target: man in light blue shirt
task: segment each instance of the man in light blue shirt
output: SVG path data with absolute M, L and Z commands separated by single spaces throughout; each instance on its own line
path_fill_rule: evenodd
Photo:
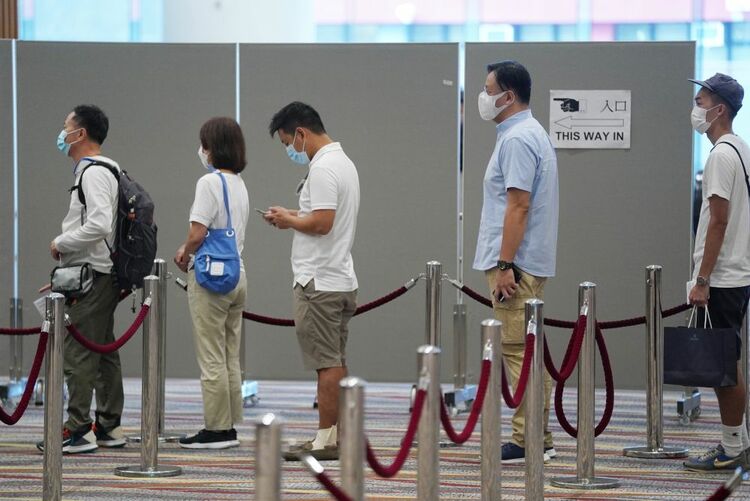
M 524 313 L 525 300 L 533 298 L 543 299 L 545 280 L 555 275 L 558 220 L 558 179 L 556 155 L 547 133 L 529 110 L 531 79 L 525 67 L 516 61 L 503 61 L 486 66 L 488 73 L 483 91 L 478 98 L 479 113 L 482 119 L 496 122 L 497 136 L 495 146 L 484 176 L 484 197 L 476 251 L 473 268 L 485 272 L 492 297 L 495 317 L 503 322 L 503 353 L 506 367 L 515 386 L 518 381 L 523 360 L 525 336 Z M 502 446 L 503 463 L 523 463 L 525 459 L 524 436 L 524 403 L 515 410 L 512 421 L 513 433 L 511 441 Z M 545 388 L 544 422 L 545 432 L 545 460 L 556 456 L 548 426 L 552 378 L 545 372 L 544 384 Z

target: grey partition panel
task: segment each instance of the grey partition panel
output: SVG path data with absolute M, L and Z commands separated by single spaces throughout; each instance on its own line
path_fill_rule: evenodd
M 560 184 L 560 219 L 556 277 L 549 281 L 545 291 L 545 316 L 573 320 L 576 316 L 578 283 L 587 280 L 597 283 L 598 318 L 605 321 L 644 315 L 644 267 L 653 263 L 663 265 L 663 302 L 665 308 L 685 302 L 685 281 L 689 278 L 692 135 L 689 117 L 694 86 L 685 80 L 694 73 L 694 43 L 558 43 L 466 44 L 465 200 L 465 255 L 467 283 L 485 293 L 487 288 L 482 274 L 471 270 L 482 201 L 482 178 L 495 141 L 495 125 L 481 120 L 476 109 L 476 95 L 485 83 L 487 63 L 515 58 L 527 67 L 533 80 L 531 111 L 547 130 L 549 125 L 549 90 L 631 89 L 632 93 L 632 133 L 630 150 L 557 150 Z M 645 386 L 645 340 L 643 327 L 610 331 L 606 334 L 617 388 Z M 548 337 L 559 362 L 570 332 L 547 328 Z M 472 302 L 470 308 L 471 332 L 491 311 Z
M 179 273 L 172 263 L 175 250 L 184 240 L 188 226 L 187 219 L 196 181 L 205 172 L 197 157 L 199 128 L 206 119 L 216 115 L 235 116 L 235 45 L 221 44 L 212 45 L 41 43 L 18 44 L 20 130 L 19 135 L 21 251 L 21 293 L 28 305 L 36 296 L 37 288 L 48 281 L 54 262 L 49 255 L 49 243 L 60 231 L 60 224 L 67 210 L 69 198 L 68 188 L 73 184 L 72 161 L 56 150 L 55 141 L 67 114 L 76 104 L 93 103 L 102 107 L 110 119 L 109 135 L 103 146 L 103 153 L 113 158 L 150 192 L 156 203 L 156 215 L 159 228 L 159 256 L 167 260 L 172 271 Z M 168 375 L 195 378 L 198 374 L 193 347 L 191 326 L 185 293 L 171 285 L 168 289 Z M 123 372 L 127 375 L 141 375 L 141 344 L 140 335 L 121 350 Z M 129 299 L 117 309 L 116 336 L 134 320 Z M 25 315 L 31 320 L 37 314 L 28 310 Z
M 13 157 L 12 140 L 13 136 L 12 105 L 12 55 L 12 42 L 8 40 L 0 40 L 0 180 L 0 244 L 0 326 L 5 327 L 9 326 L 9 300 L 13 294 Z M 0 336 L 0 379 L 8 377 L 9 358 L 8 339 L 4 336 Z
M 358 303 L 367 302 L 396 288 L 423 270 L 428 259 L 442 260 L 445 272 L 455 275 L 457 100 L 458 47 L 454 44 L 410 45 L 241 45 L 241 117 L 248 144 L 249 167 L 246 176 L 253 206 L 261 208 L 276 204 L 297 208 L 296 185 L 306 171 L 290 163 L 278 138 L 270 139 L 267 128 L 272 115 L 292 100 L 306 101 L 318 110 L 331 137 L 339 142 L 358 168 L 361 186 L 361 204 L 353 255 L 360 286 Z M 347 360 L 351 373 L 368 379 L 410 381 L 416 377 L 416 348 L 424 342 L 424 283 L 389 305 L 351 320 Z M 247 233 L 245 256 L 248 272 L 248 301 L 252 310 L 269 315 L 289 317 L 292 310 L 291 233 L 273 229 L 253 213 Z M 293 329 L 247 324 L 249 371 L 265 378 L 306 378 Z M 445 288 L 443 307 L 443 344 L 450 349 L 449 314 L 455 293 Z M 449 367 L 447 350 L 444 367 Z

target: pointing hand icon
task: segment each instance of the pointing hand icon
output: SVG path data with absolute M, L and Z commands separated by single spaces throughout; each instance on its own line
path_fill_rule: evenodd
M 561 102 L 560 107 L 563 112 L 578 112 L 579 110 L 580 104 L 578 100 L 570 98 L 555 98 L 552 100 Z

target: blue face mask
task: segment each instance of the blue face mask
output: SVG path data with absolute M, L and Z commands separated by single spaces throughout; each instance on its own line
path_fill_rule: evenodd
M 300 152 L 296 151 L 294 147 L 294 143 L 296 140 L 297 134 L 295 131 L 295 135 L 293 140 L 286 148 L 286 152 L 292 162 L 302 165 L 309 165 L 310 160 L 304 148 L 305 148 L 306 138 L 303 142 L 302 151 Z
M 71 146 L 76 143 L 66 143 L 65 138 L 70 134 L 81 129 L 76 129 L 72 131 L 68 132 L 63 129 L 59 134 L 57 138 L 57 149 L 67 156 L 69 153 Z

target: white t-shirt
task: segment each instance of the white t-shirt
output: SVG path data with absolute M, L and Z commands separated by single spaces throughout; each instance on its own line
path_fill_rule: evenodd
M 750 285 L 750 201 L 742 165 L 737 153 L 732 147 L 720 142 L 729 142 L 739 150 L 746 168 L 750 169 L 750 148 L 739 136 L 725 133 L 717 142 L 707 160 L 703 175 L 702 188 L 702 204 L 696 236 L 694 254 L 694 279 L 698 274 L 703 256 L 710 214 L 708 199 L 712 196 L 717 196 L 729 201 L 729 214 L 725 235 L 716 264 L 710 276 L 710 285 L 715 287 L 730 288 Z
M 351 254 L 351 249 L 354 241 L 360 198 L 358 173 L 354 164 L 343 151 L 338 142 L 328 144 L 319 150 L 310 162 L 309 173 L 300 193 L 298 215 L 305 218 L 315 210 L 332 209 L 336 211 L 332 230 L 326 235 L 311 235 L 295 231 L 293 240 L 291 261 L 294 275 L 294 282 L 305 286 L 314 278 L 316 290 L 323 291 L 349 292 L 358 289 L 358 284 Z
M 195 199 L 190 211 L 189 221 L 202 224 L 210 229 L 227 228 L 227 217 L 223 199 L 222 181 L 217 173 L 208 173 L 200 178 L 196 185 Z M 244 182 L 239 174 L 230 174 L 222 172 L 227 184 L 230 211 L 235 234 L 238 252 L 242 256 L 244 245 L 245 231 L 249 215 L 249 196 Z M 244 265 L 241 258 L 241 265 L 244 270 Z

